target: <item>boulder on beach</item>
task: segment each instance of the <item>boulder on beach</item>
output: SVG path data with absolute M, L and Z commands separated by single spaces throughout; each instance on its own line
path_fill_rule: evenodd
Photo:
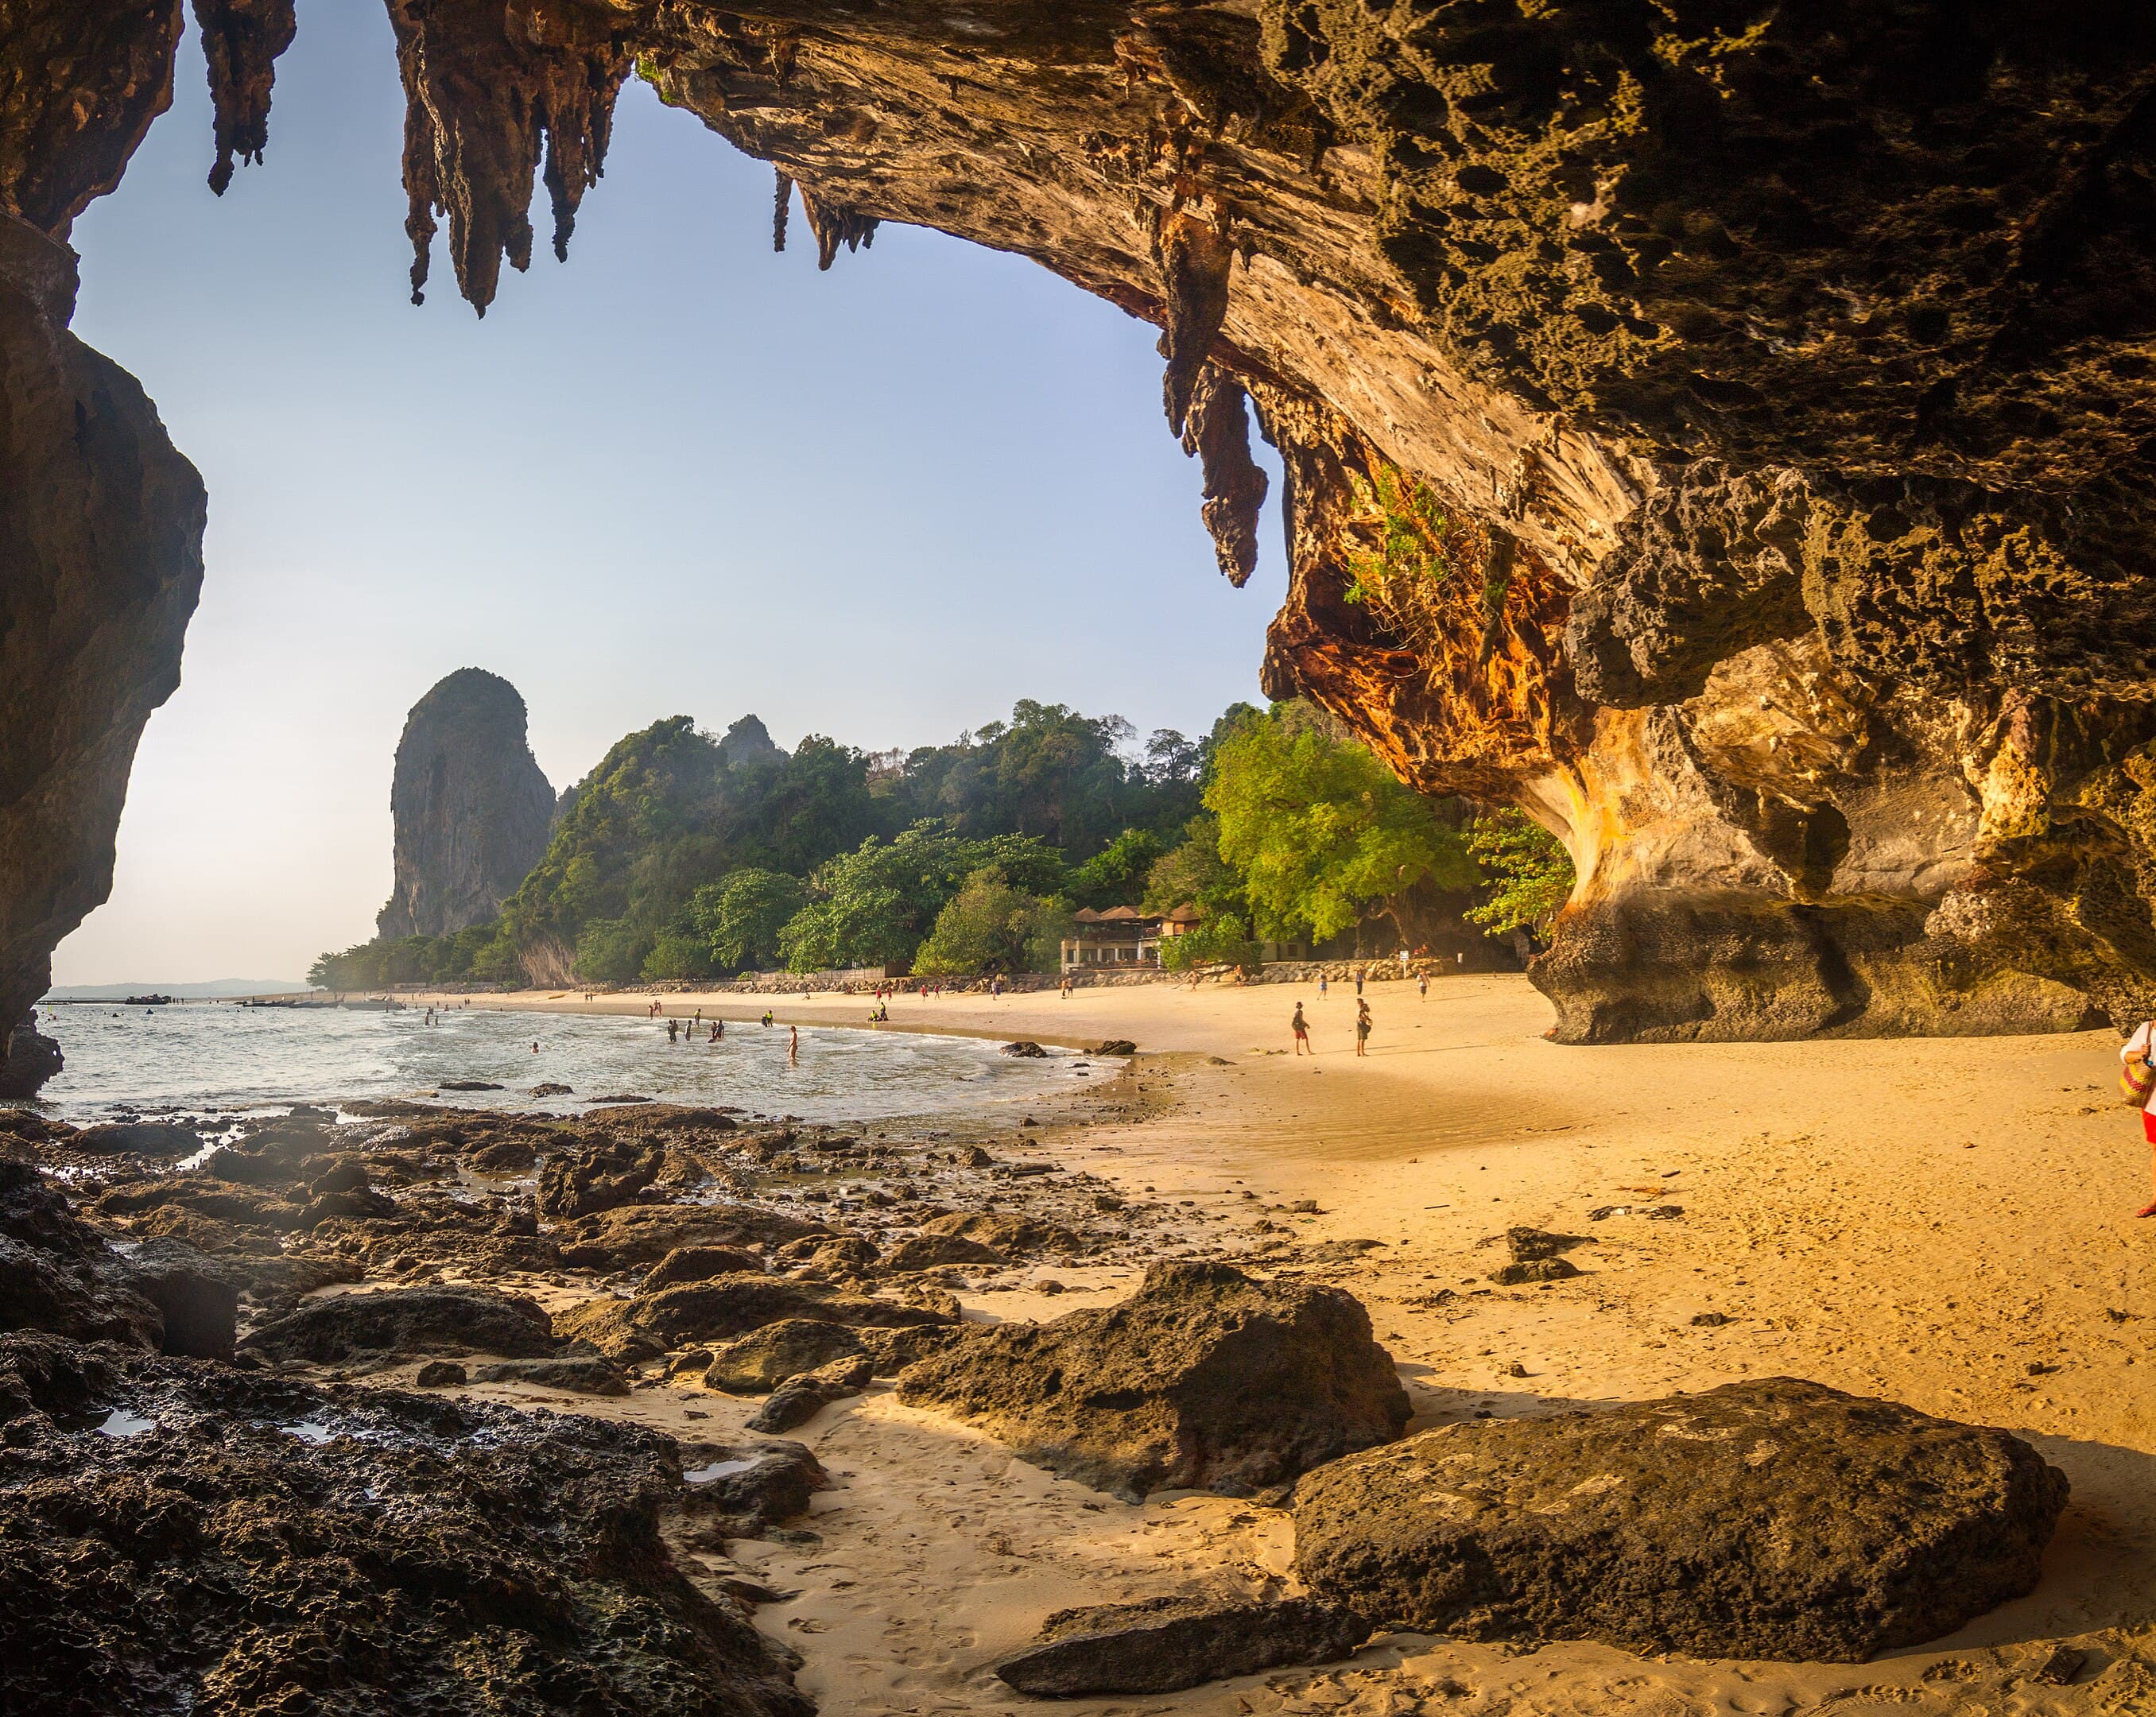
M 550 1319 L 543 1309 L 531 1299 L 479 1287 L 415 1287 L 345 1294 L 305 1301 L 288 1314 L 254 1329 L 240 1345 L 266 1358 L 331 1363 L 370 1356 L 481 1354 L 522 1358 L 552 1357 L 557 1345 Z
M 1305 1476 L 1295 1499 L 1298 1573 L 1316 1597 L 1356 1612 L 1373 1626 L 1487 1638 L 1587 1638 L 1636 1653 L 1678 1651 L 1701 1656 L 1849 1662 L 1942 1637 L 2036 1584 L 2041 1559 L 2066 1499 L 2067 1480 L 2026 1443 L 2001 1430 L 1972 1427 L 1799 1380 L 1777 1377 L 1599 1412 L 1457 1423 L 1346 1458 Z
M 686 1205 L 624 1206 L 568 1222 L 555 1232 L 563 1263 L 569 1267 L 610 1271 L 655 1264 L 670 1251 L 683 1246 L 716 1245 L 752 1248 L 781 1245 L 803 1238 L 829 1235 L 825 1226 L 742 1203 L 720 1203 Z
M 136 1217 L 169 1206 L 227 1223 L 280 1233 L 294 1233 L 305 1225 L 302 1207 L 269 1192 L 218 1178 L 206 1170 L 132 1182 L 104 1192 L 90 1207 L 99 1216 L 110 1218 Z
M 597 1396 L 618 1396 L 628 1393 L 628 1381 L 618 1367 L 603 1357 L 571 1355 L 555 1357 L 511 1360 L 485 1364 L 470 1371 L 470 1381 L 475 1383 L 512 1382 Z
M 1034 1696 L 1163 1694 L 1279 1667 L 1327 1663 L 1351 1655 L 1371 1633 L 1370 1627 L 1352 1613 L 1299 1597 L 1277 1601 L 1170 1596 L 1134 1602 L 1065 1610 L 1046 1617 L 1035 1643 L 995 1664 L 995 1673 L 1010 1687 Z
M 0 1157 L 0 1330 L 42 1330 L 83 1340 L 105 1340 L 154 1349 L 162 1331 L 162 1315 L 129 1274 L 119 1256 L 71 1211 L 63 1194 L 31 1166 Z
M 660 1150 L 616 1140 L 601 1140 L 579 1151 L 550 1156 L 540 1171 L 535 1196 L 539 1215 L 555 1221 L 596 1214 L 628 1204 L 657 1179 L 665 1161 Z
M 749 1396 L 766 1394 L 796 1376 L 812 1371 L 834 1360 L 861 1356 L 867 1351 L 860 1338 L 844 1325 L 819 1319 L 786 1318 L 767 1325 L 726 1345 L 714 1354 L 703 1379 L 707 1386 L 733 1395 Z
M 789 1378 L 770 1394 L 757 1413 L 746 1421 L 746 1429 L 757 1433 L 779 1433 L 807 1423 L 829 1404 L 860 1394 L 873 1376 L 874 1365 L 865 1355 L 836 1359 L 817 1369 Z
M 73 1148 L 87 1152 L 132 1155 L 155 1157 L 186 1156 L 201 1149 L 203 1141 L 198 1134 L 185 1127 L 162 1122 L 109 1123 L 86 1128 L 69 1140 Z
M 11 1713 L 424 1712 L 459 1717 L 564 1711 L 726 1714 L 726 1717 L 812 1717 L 814 1707 L 791 1684 L 785 1648 L 763 1638 L 736 1609 L 698 1597 L 661 1537 L 660 1514 L 680 1493 L 679 1454 L 671 1438 L 632 1424 L 389 1389 L 314 1388 L 272 1376 L 19 1335 L 0 1338 L 0 1402 L 8 1479 L 1 1491 L 0 1592 L 0 1709 Z
M 766 1275 L 739 1274 L 680 1284 L 629 1299 L 603 1296 L 570 1309 L 558 1321 L 561 1335 L 588 1340 L 612 1359 L 646 1357 L 690 1343 L 729 1341 L 783 1319 L 808 1319 L 850 1325 L 895 1327 L 947 1321 L 937 1311 L 844 1292 L 824 1284 Z
M 1133 1499 L 1162 1489 L 1206 1489 L 1240 1495 L 1287 1482 L 1310 1468 L 1398 1437 L 1410 1415 L 1409 1401 L 1359 1301 L 1337 1288 L 1255 1280 L 1224 1263 L 1175 1263 L 1153 1266 L 1133 1296 L 1110 1307 L 1081 1310 L 1046 1324 L 1004 1324 L 922 1358 L 900 1376 L 901 1401 L 941 1409 L 980 1426 L 1026 1459 L 1069 1478 Z
M 806 1512 L 815 1493 L 833 1488 L 830 1478 L 808 1447 L 791 1440 L 774 1439 L 741 1444 L 684 1443 L 679 1451 L 684 1481 L 679 1500 L 697 1525 L 696 1535 L 707 1542 L 728 1537 L 756 1537 L 774 1525 Z

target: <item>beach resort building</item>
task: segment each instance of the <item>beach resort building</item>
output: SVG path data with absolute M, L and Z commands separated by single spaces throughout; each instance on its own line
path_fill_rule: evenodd
M 1132 906 L 1116 906 L 1101 910 L 1081 909 L 1073 915 L 1071 933 L 1061 942 L 1061 969 L 1066 972 L 1106 966 L 1158 967 L 1163 936 L 1181 934 L 1198 920 L 1194 910 L 1184 905 L 1167 915 L 1147 915 Z

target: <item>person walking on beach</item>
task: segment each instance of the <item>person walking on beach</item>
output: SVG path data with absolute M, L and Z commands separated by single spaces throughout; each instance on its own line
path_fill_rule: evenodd
M 1367 1001 L 1358 1001 L 1356 1026 L 1356 1055 L 1362 1058 L 1367 1055 L 1367 1043 L 1373 1027 L 1373 1020 Z
M 1291 1023 L 1295 1043 L 1295 1053 L 1298 1057 L 1306 1053 L 1314 1056 L 1314 1049 L 1310 1044 L 1308 1026 L 1301 1003 L 1297 1002 Z
M 2156 1151 L 2156 1022 L 2145 1022 L 2128 1039 L 2120 1051 L 2122 1089 L 2141 1111 L 2146 1140 Z M 2156 1200 L 2134 1212 L 2138 1218 L 2156 1217 Z M 2152 1156 L 2152 1180 L 2156 1180 L 2156 1156 Z
M 1358 966 L 1354 974 L 1354 982 L 1355 992 L 1358 998 L 1363 995 L 1364 982 L 1364 968 Z
M 1418 974 L 1418 987 L 1420 999 L 1426 1002 L 1429 987 L 1427 972 Z
M 1321 1000 L 1324 999 L 1328 992 L 1328 980 L 1326 973 L 1321 971 L 1318 981 L 1318 987 Z

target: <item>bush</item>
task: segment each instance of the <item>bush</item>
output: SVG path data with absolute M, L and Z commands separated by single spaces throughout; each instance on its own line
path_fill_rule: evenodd
M 1466 848 L 1492 882 L 1487 900 L 1464 914 L 1469 920 L 1497 933 L 1521 927 L 1543 933 L 1569 897 L 1577 877 L 1569 853 L 1553 835 L 1518 809 L 1505 808 L 1476 816 L 1467 832 Z
M 1161 966 L 1170 971 L 1185 971 L 1198 966 L 1217 964 L 1257 965 L 1262 956 L 1261 944 L 1250 937 L 1245 923 L 1231 913 L 1209 918 L 1181 935 L 1163 939 L 1160 949 Z
M 592 982 L 625 984 L 637 981 L 650 944 L 624 919 L 594 919 L 586 924 L 577 941 L 573 967 L 578 977 Z

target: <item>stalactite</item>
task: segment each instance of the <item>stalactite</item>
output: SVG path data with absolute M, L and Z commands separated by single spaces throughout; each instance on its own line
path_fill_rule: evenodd
M 880 219 L 841 205 L 819 201 L 804 185 L 798 187 L 802 209 L 817 240 L 819 271 L 829 269 L 842 243 L 849 251 L 870 247 Z
M 1220 228 L 1187 210 L 1163 215 L 1154 233 L 1154 254 L 1163 281 L 1165 319 L 1159 349 L 1168 365 L 1163 383 L 1164 404 L 1171 428 L 1178 436 L 1183 435 L 1200 372 L 1206 364 L 1225 316 L 1229 271 L 1235 252 Z
M 193 12 L 201 33 L 213 106 L 217 156 L 207 182 L 221 197 L 233 178 L 236 161 L 261 162 L 266 143 L 275 60 L 293 42 L 296 29 L 294 0 L 193 0 Z
M 783 253 L 786 248 L 789 210 L 795 182 L 784 171 L 779 169 L 777 172 L 773 220 L 773 247 L 774 253 Z
M 1232 374 L 1209 363 L 1199 373 L 1194 387 L 1183 435 L 1184 452 L 1201 457 L 1204 497 L 1201 515 L 1214 542 L 1220 571 L 1238 589 L 1245 584 L 1258 562 L 1256 523 L 1269 487 L 1266 474 L 1252 459 L 1250 446 L 1250 423 L 1244 387 Z
M 408 108 L 403 173 L 410 208 L 406 229 L 414 245 L 413 301 L 422 300 L 436 215 L 447 215 L 452 259 L 462 294 L 483 315 L 496 290 L 502 259 L 521 271 L 529 266 L 533 237 L 527 212 L 541 166 L 553 208 L 555 254 L 564 259 L 582 196 L 602 174 L 615 98 L 633 58 L 599 13 L 518 0 L 452 8 L 428 6 L 420 0 L 391 0 Z

